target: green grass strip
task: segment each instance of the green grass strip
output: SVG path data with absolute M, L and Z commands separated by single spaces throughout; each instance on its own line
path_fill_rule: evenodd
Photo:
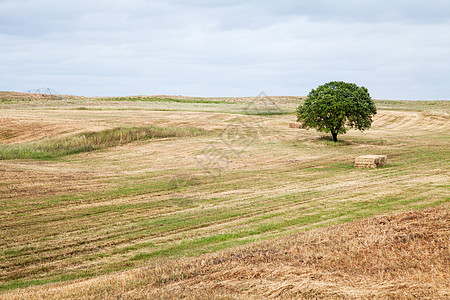
M 229 103 L 229 102 L 218 100 L 210 100 L 202 98 L 195 98 L 185 99 L 165 97 L 142 97 L 136 96 L 138 97 L 118 97 L 100 98 L 96 99 L 97 101 L 120 102 L 126 101 L 135 102 L 141 101 L 144 102 L 165 102 L 186 103 L 195 103 L 218 104 L 225 104 Z
M 125 144 L 136 141 L 140 141 L 159 138 L 163 138 L 189 136 L 196 136 L 206 134 L 205 130 L 189 127 L 184 127 L 180 128 L 170 127 L 147 126 L 145 127 L 120 127 L 97 132 L 87 132 L 61 138 L 48 138 L 34 142 L 8 145 L 0 145 L 0 160 L 13 159 L 53 159 L 59 157 L 73 154 L 93 151 Z

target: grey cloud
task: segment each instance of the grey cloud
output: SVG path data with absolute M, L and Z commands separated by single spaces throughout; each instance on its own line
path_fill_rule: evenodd
M 367 86 L 375 98 L 448 98 L 449 88 L 443 83 L 448 82 L 450 74 L 450 28 L 446 1 L 428 1 L 426 6 L 418 1 L 286 1 L 215 1 L 197 0 L 175 1 L 89 1 L 19 0 L 15 1 L 0 1 L 0 51 L 1 59 L 0 90 L 24 90 L 44 86 L 68 93 L 91 95 L 174 94 L 206 96 L 253 96 L 263 90 L 270 94 L 288 94 L 305 95 L 312 87 L 330 80 L 346 80 Z
M 382 1 L 380 0 L 367 0 L 363 1 L 359 0 L 335 1 L 325 0 L 306 0 L 300 1 L 280 0 L 276 2 L 268 2 L 264 1 L 262 5 L 273 13 L 284 15 L 307 16 L 314 21 L 328 21 L 348 23 L 369 23 L 392 22 L 448 23 L 450 20 L 450 2 L 443 0 L 432 0 L 428 1 L 414 0 L 409 1 L 405 0 Z

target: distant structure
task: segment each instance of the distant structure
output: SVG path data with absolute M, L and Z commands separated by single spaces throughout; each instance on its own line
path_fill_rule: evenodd
M 54 90 L 50 88 L 41 88 L 37 89 L 28 90 L 27 93 L 39 94 L 45 97 L 48 97 L 53 100 L 60 100 L 64 101 L 66 100 L 65 97 Z

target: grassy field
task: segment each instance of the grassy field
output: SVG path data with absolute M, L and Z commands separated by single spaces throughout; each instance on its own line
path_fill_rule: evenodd
M 438 206 L 438 214 L 448 228 L 450 144 L 450 101 L 376 101 L 379 110 L 371 129 L 363 133 L 351 130 L 335 144 L 315 131 L 289 128 L 288 124 L 295 121 L 294 111 L 301 97 L 217 98 L 210 99 L 164 96 L 120 98 L 91 98 L 67 96 L 64 101 L 36 95 L 1 92 L 0 97 L 0 290 L 0 298 L 18 294 L 17 288 L 36 286 L 31 291 L 38 294 L 42 284 L 104 276 L 124 276 L 114 272 L 149 266 L 157 266 L 232 248 L 265 240 L 298 238 L 303 231 L 320 232 L 331 226 L 360 219 Z M 388 166 L 376 170 L 354 169 L 352 164 L 354 157 L 364 154 L 384 154 L 388 156 Z M 437 295 L 450 289 L 434 278 L 429 290 Z M 194 297 L 201 289 L 194 289 L 186 297 Z M 345 294 L 345 288 L 336 283 L 336 289 Z M 449 270 L 447 246 L 447 260 L 440 264 Z M 447 230 L 439 238 L 449 241 Z M 220 292 L 233 298 L 238 294 Z M 173 272 L 170 266 L 160 272 Z M 323 291 L 328 293 L 332 279 Z
M 34 287 L 7 294 L 12 299 L 239 299 L 413 299 L 446 299 L 450 296 L 448 268 L 449 261 L 448 244 L 449 231 L 448 220 L 450 216 L 447 208 L 438 207 L 381 217 L 370 218 L 342 225 L 322 228 L 258 243 L 191 258 L 152 261 L 145 267 L 77 282 Z

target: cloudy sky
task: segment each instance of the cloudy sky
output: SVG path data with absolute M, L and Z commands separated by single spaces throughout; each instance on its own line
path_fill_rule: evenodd
M 160 94 L 198 96 L 257 96 L 262 90 L 269 95 L 305 95 L 320 84 L 335 80 L 353 82 L 367 87 L 374 99 L 450 99 L 450 0 L 342 0 L 338 1 L 314 0 L 241 1 L 235 0 L 179 0 L 155 1 L 131 0 L 0 0 L 0 90 L 24 91 L 48 87 L 65 94 L 92 96 L 149 95 Z

